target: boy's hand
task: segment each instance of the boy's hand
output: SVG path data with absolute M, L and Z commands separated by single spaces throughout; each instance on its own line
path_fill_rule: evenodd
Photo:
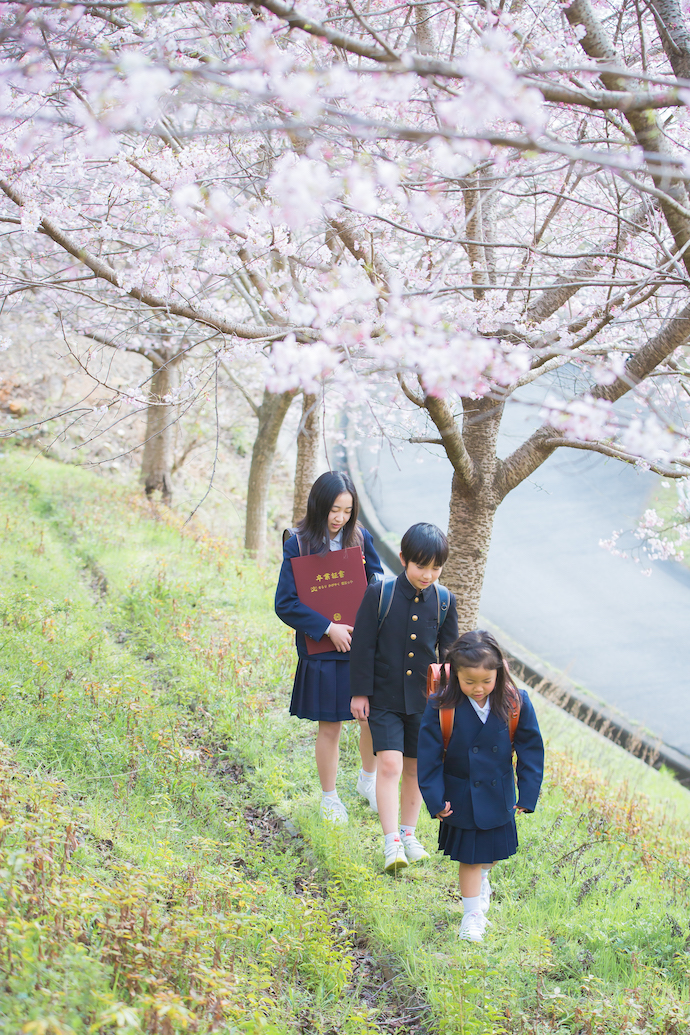
M 338 652 L 348 652 L 351 648 L 351 635 L 353 631 L 353 627 L 348 625 L 331 623 L 327 634 L 333 643 Z
M 446 800 L 445 804 L 445 808 L 441 811 L 437 813 L 435 818 L 439 819 L 443 819 L 451 815 L 453 811 L 450 807 L 450 802 Z
M 354 718 L 361 720 L 368 718 L 369 714 L 369 698 L 366 696 L 355 696 L 351 698 L 351 712 Z

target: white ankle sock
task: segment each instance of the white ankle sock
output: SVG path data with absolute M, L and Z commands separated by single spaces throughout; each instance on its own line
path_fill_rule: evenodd
M 392 844 L 396 842 L 400 842 L 400 835 L 396 832 L 395 832 L 384 835 L 385 849 L 388 849 Z
M 322 790 L 322 801 L 324 802 L 328 801 L 331 802 L 336 801 L 340 801 L 338 793 L 336 789 L 332 791 L 326 792 Z
M 369 782 L 374 781 L 376 777 L 376 771 L 370 773 L 361 768 L 359 773 L 364 781 Z
M 401 825 L 400 828 L 400 834 L 401 838 L 414 836 L 415 830 L 415 826 Z
M 491 867 L 482 867 L 481 870 L 481 875 L 482 881 L 487 880 L 488 880 L 489 875 Z
M 466 897 L 462 898 L 465 915 L 480 910 L 480 896 Z

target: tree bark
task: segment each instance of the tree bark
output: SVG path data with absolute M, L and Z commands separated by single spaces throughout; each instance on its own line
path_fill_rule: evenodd
M 500 500 L 496 491 L 496 477 L 498 462 L 496 452 L 497 437 L 504 406 L 500 401 L 486 397 L 481 399 L 463 399 L 463 430 L 462 435 L 466 456 L 457 455 L 452 483 L 448 534 L 450 551 L 444 570 L 443 581 L 456 595 L 460 633 L 477 627 L 480 599 L 491 538 L 495 513 Z M 432 418 L 438 418 L 437 400 L 427 399 L 427 408 Z
M 274 393 L 264 390 L 262 403 L 258 411 L 259 425 L 253 448 L 248 484 L 245 541 L 245 548 L 260 564 L 264 560 L 266 548 L 267 530 L 268 493 L 279 433 L 295 392 Z
M 296 525 L 306 514 L 308 496 L 316 475 L 320 422 L 316 395 L 304 393 L 303 398 L 302 414 L 297 439 L 297 455 L 294 486 L 292 524 Z
M 146 438 L 141 470 L 146 496 L 151 497 L 155 491 L 160 491 L 162 502 L 170 504 L 172 497 L 172 472 L 175 423 L 177 419 L 177 406 L 169 400 L 179 384 L 179 368 L 177 360 L 169 360 L 155 370 L 150 385 L 147 413 Z

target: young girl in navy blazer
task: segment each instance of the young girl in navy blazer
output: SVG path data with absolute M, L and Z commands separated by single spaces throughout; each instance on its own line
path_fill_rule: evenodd
M 420 729 L 418 749 L 418 776 L 421 793 L 432 816 L 440 819 L 439 848 L 459 865 L 459 878 L 464 910 L 459 938 L 482 942 L 491 893 L 488 877 L 492 864 L 516 854 L 518 844 L 515 814 L 535 811 L 543 776 L 544 748 L 534 709 L 527 695 L 516 688 L 497 642 L 489 632 L 475 631 L 463 634 L 446 653 L 452 670 L 447 683 L 442 676 L 440 691 L 428 700 Z M 455 708 L 452 733 L 445 752 L 439 714 L 440 709 Z M 513 748 L 517 756 L 517 802 L 512 758 Z M 511 725 L 515 736 L 511 745 Z
M 300 555 L 338 550 L 358 546 L 362 549 L 368 581 L 384 573 L 370 534 L 358 521 L 358 502 L 355 487 L 347 474 L 327 471 L 314 482 L 308 500 L 306 517 L 297 525 L 296 533 L 287 539 L 275 599 L 275 609 L 279 618 L 295 630 L 298 659 L 290 708 L 291 715 L 318 722 L 315 755 L 322 791 L 321 815 L 333 823 L 348 823 L 347 811 L 336 790 L 336 783 L 342 722 L 351 720 L 349 666 L 352 626 L 332 622 L 300 601 L 296 589 L 291 560 Z M 375 786 L 376 765 L 368 725 L 365 719 L 360 725 L 360 748 L 362 767 L 357 783 L 357 790 L 376 809 Z M 336 649 L 311 656 L 307 653 L 305 635 L 319 641 L 327 633 Z

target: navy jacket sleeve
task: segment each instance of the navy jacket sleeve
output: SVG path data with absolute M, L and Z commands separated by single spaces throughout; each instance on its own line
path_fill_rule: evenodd
M 375 548 L 372 537 L 368 530 L 362 527 L 361 530 L 363 534 L 365 566 L 365 570 L 368 583 L 374 574 L 383 575 L 383 569 L 378 555 Z
M 278 616 L 283 622 L 295 630 L 316 640 L 321 639 L 330 625 L 329 620 L 300 601 L 297 593 L 291 561 L 295 557 L 299 556 L 299 546 L 297 535 L 292 535 L 284 545 L 283 558 L 275 598 L 275 609 Z M 382 567 L 370 534 L 366 529 L 362 529 L 364 545 L 365 571 L 368 579 L 375 573 L 382 573 Z
M 434 817 L 445 808 L 444 755 L 442 734 L 441 733 L 438 709 L 434 708 L 431 703 L 427 703 L 423 716 L 419 732 L 417 765 L 418 769 L 418 784 L 425 803 L 432 817 Z M 449 614 L 446 623 L 451 618 Z
M 330 624 L 329 620 L 300 601 L 297 592 L 292 568 L 291 559 L 299 555 L 299 547 L 296 534 L 285 542 L 282 563 L 275 598 L 275 609 L 278 616 L 285 624 L 317 641 L 323 637 Z
M 458 621 L 456 601 L 455 595 L 451 593 L 447 616 L 440 630 L 438 643 L 440 663 L 444 661 L 447 651 L 458 638 Z
M 367 588 L 357 613 L 350 652 L 350 688 L 351 696 L 372 696 L 374 689 L 374 668 L 378 634 L 378 609 L 382 583 L 375 583 Z
M 521 711 L 514 737 L 514 746 L 517 757 L 518 807 L 530 812 L 535 810 L 543 778 L 544 760 L 544 746 L 533 705 L 526 693 L 521 692 Z

